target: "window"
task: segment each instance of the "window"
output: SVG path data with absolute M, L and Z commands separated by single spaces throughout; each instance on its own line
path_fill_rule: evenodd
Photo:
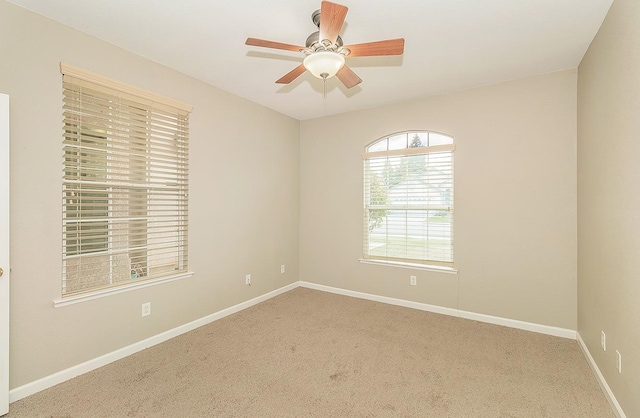
M 452 137 L 438 133 L 421 131 L 411 131 L 392 135 L 378 140 L 367 146 L 363 155 L 364 163 L 364 259 L 394 262 L 453 267 L 453 152 L 455 148 Z
M 63 75 L 63 263 L 62 298 L 127 285 L 132 283 L 179 276 L 187 273 L 188 189 L 188 129 L 191 106 L 144 91 L 65 64 L 60 64 Z

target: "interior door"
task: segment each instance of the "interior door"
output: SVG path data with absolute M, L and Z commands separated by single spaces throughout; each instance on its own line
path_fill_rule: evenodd
M 0 267 L 1 271 L 0 278 L 0 415 L 7 414 L 9 407 L 9 278 L 10 274 L 9 253 L 9 96 L 4 94 L 0 93 Z

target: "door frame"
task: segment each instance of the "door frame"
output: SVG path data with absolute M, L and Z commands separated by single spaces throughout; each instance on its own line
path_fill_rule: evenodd
M 9 190 L 10 176 L 9 165 L 10 161 L 9 154 L 9 96 L 0 92 L 0 268 L 4 269 L 0 280 L 0 415 L 6 414 L 9 409 L 9 284 L 10 274 L 9 251 L 10 246 L 9 239 Z

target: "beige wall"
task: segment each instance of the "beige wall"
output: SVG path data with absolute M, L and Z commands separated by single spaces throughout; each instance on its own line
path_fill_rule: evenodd
M 640 139 L 640 3 L 636 0 L 615 0 L 602 26 L 579 67 L 578 119 L 578 330 L 580 334 L 628 417 L 640 417 Z M 623 370 L 621 375 L 616 370 L 615 350 L 619 350 L 623 359 Z M 600 333 L 602 329 L 607 334 L 607 352 L 600 349 Z
M 205 84 L 0 0 L 0 91 L 11 95 L 11 253 L 12 263 L 11 304 L 11 388 L 17 387 L 286 285 L 298 280 L 299 122 Z M 61 261 L 62 88 L 59 67 L 60 60 L 195 105 L 191 116 L 190 207 L 189 264 L 195 275 L 191 278 L 55 309 L 51 301 L 60 297 Z M 141 319 L 141 303 L 152 302 L 152 316 Z M 252 273 L 252 287 L 244 286 L 245 273 Z M 280 264 L 287 265 L 286 274 L 280 275 Z
M 570 70 L 532 78 L 329 117 L 301 122 L 300 167 L 301 182 L 300 223 L 300 279 L 334 287 L 576 330 L 576 70 Z M 455 266 L 460 270 L 457 275 L 362 264 L 358 260 L 362 255 L 362 153 L 365 145 L 383 136 L 400 131 L 419 129 L 437 131 L 452 135 L 455 140 Z M 409 275 L 417 275 L 417 287 L 409 286 Z

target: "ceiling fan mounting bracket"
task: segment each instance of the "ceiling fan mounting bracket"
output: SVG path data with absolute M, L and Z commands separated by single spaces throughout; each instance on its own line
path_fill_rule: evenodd
M 320 26 L 320 20 L 321 10 L 319 9 L 313 12 L 311 17 L 313 22 L 315 26 L 319 28 Z

